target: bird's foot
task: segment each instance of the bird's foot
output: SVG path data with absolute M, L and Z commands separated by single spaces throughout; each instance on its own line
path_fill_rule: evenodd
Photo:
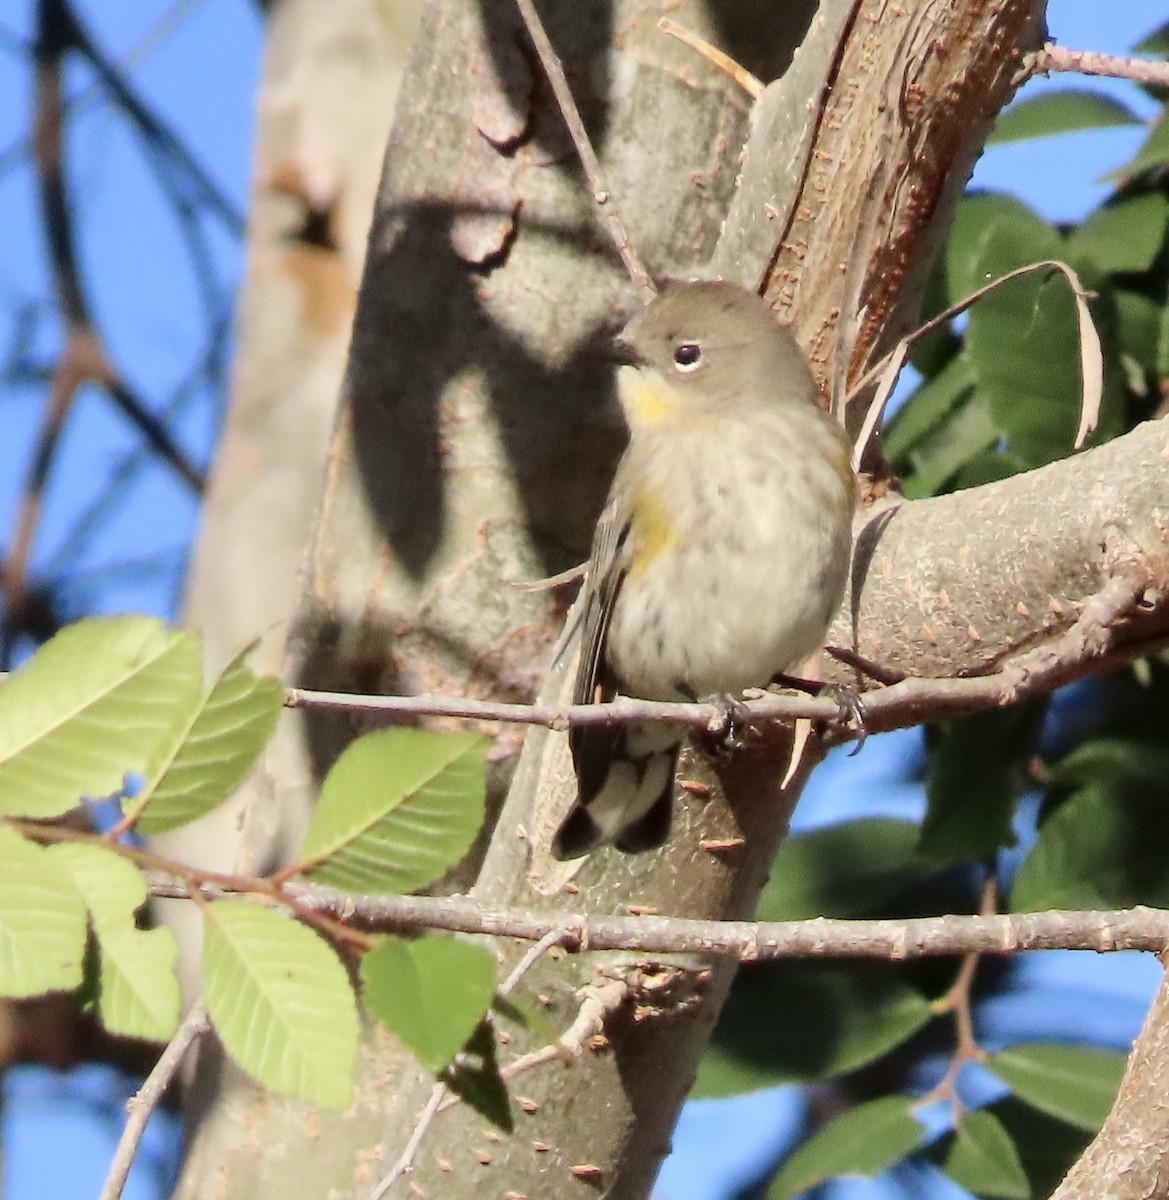
M 868 735 L 865 723 L 865 708 L 860 691 L 855 686 L 811 680 L 780 673 L 771 679 L 774 685 L 800 691 L 812 696 L 825 696 L 836 701 L 839 711 L 836 721 L 842 731 L 852 730 L 855 735 L 855 745 L 848 756 L 854 756 L 859 752 Z
M 744 732 L 749 724 L 749 710 L 741 698 L 727 693 L 706 697 L 704 702 L 713 705 L 717 710 L 700 737 L 705 749 L 713 755 L 734 751 L 742 745 Z
M 848 756 L 853 757 L 859 753 L 868 735 L 866 724 L 866 711 L 862 696 L 857 688 L 842 684 L 826 684 L 823 689 L 823 694 L 835 700 L 838 706 L 837 722 L 842 730 L 854 732 L 855 743 Z

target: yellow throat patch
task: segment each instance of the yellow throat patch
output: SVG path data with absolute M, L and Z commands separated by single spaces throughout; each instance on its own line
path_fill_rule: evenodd
M 679 413 L 682 408 L 682 401 L 675 390 L 658 372 L 651 369 L 625 365 L 617 371 L 618 396 L 627 421 L 632 428 L 643 428 L 655 425 Z

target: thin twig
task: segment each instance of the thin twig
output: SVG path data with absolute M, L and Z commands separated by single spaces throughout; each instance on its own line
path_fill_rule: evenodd
M 973 989 L 981 956 L 976 950 L 965 954 L 953 984 L 932 1006 L 935 1013 L 952 1013 L 955 1021 L 956 1039 L 954 1051 L 942 1079 L 919 1103 L 923 1106 L 937 1099 L 949 1099 L 953 1112 L 953 1120 L 956 1125 L 962 1114 L 962 1100 L 957 1088 L 957 1080 L 964 1066 L 969 1062 L 982 1060 L 985 1056 L 975 1038 L 973 1020 Z M 988 876 L 983 888 L 980 909 L 981 916 L 994 916 L 997 902 L 997 878 L 993 873 Z
M 1026 68 L 1030 74 L 1045 74 L 1049 72 L 1073 72 L 1088 75 L 1126 79 L 1141 84 L 1169 87 L 1169 63 L 1136 58 L 1063 48 L 1049 42 L 1031 56 Z
M 559 928 L 551 930 L 527 951 L 497 990 L 497 995 L 502 998 L 509 995 L 548 950 L 555 946 L 561 945 L 570 938 L 568 931 Z
M 402 1153 L 389 1172 L 378 1184 L 370 1195 L 370 1200 L 379 1200 L 386 1195 L 391 1187 L 411 1169 L 415 1155 L 448 1090 L 444 1083 L 439 1082 L 435 1084 L 428 1101 L 419 1116 L 418 1122 Z
M 697 53 L 726 74 L 753 100 L 758 99 L 763 93 L 765 84 L 735 60 L 694 33 L 668 18 L 664 17 L 657 22 L 658 28 Z
M 608 228 L 611 239 L 643 303 L 648 303 L 657 295 L 657 290 L 638 254 L 606 183 L 600 162 L 593 149 L 558 56 L 545 30 L 532 0 L 515 0 L 525 26 L 533 43 L 584 170 L 600 216 Z
M 889 686 L 869 691 L 864 696 L 866 732 L 876 733 L 952 717 L 1045 694 L 1073 680 L 1114 667 L 1150 651 L 1154 646 L 1138 639 L 1115 645 L 1117 623 L 1138 615 L 1144 590 L 1155 582 L 1134 562 L 1106 579 L 1099 593 L 1085 600 L 1079 617 L 1061 636 L 1006 662 L 998 672 L 980 676 L 933 678 L 911 676 Z M 624 698 L 607 703 L 587 705 L 530 705 L 494 702 L 447 696 L 407 696 L 383 697 L 287 689 L 284 702 L 287 707 L 326 708 L 405 715 L 431 715 L 542 726 L 561 731 L 574 727 L 653 721 L 699 730 L 711 728 L 725 716 L 715 704 L 659 702 Z M 744 700 L 740 722 L 749 727 L 802 718 L 827 724 L 834 740 L 845 740 L 856 733 L 840 723 L 840 707 L 832 697 L 767 693 Z M 1156 612 L 1142 614 L 1156 625 Z
M 182 1022 L 145 1081 L 127 1105 L 128 1116 L 98 1200 L 118 1200 L 122 1193 L 137 1150 L 149 1119 L 173 1079 L 184 1056 L 193 1043 L 209 1029 L 209 1021 L 204 1003 L 199 1001 Z
M 304 906 L 383 932 L 421 926 L 448 931 L 538 941 L 556 932 L 559 944 L 570 953 L 610 950 L 643 952 L 648 954 L 711 953 L 752 961 L 786 958 L 879 958 L 896 960 L 975 953 L 1008 954 L 1031 950 L 1070 949 L 1103 952 L 1138 949 L 1159 952 L 1169 943 L 1169 911 L 1140 907 L 1127 910 L 1046 912 L 980 916 L 952 915 L 901 920 L 843 920 L 822 918 L 781 922 L 699 920 L 659 915 L 612 915 L 503 909 L 463 896 L 360 896 L 312 884 L 288 884 L 284 888 Z M 185 899 L 189 884 L 164 872 L 148 871 L 145 878 L 152 896 Z M 255 898 L 254 880 L 241 879 L 237 888 L 205 883 L 199 892 L 209 900 L 242 893 Z
M 621 980 L 603 979 L 596 983 L 588 985 L 579 992 L 580 1004 L 577 1014 L 569 1028 L 554 1042 L 519 1057 L 500 1069 L 500 1077 L 507 1082 L 545 1063 L 553 1061 L 567 1062 L 581 1055 L 588 1039 L 602 1033 L 606 1016 L 624 1004 L 629 994 L 629 986 Z M 458 1101 L 452 1097 L 440 1103 L 439 1112 L 444 1111 Z
M 448 1096 L 449 1088 L 440 1080 L 435 1086 L 427 1103 L 419 1115 L 418 1122 L 402 1153 L 391 1169 L 371 1193 L 370 1200 L 380 1200 L 398 1180 L 411 1171 L 418 1150 L 429 1127 L 438 1113 L 459 1102 L 459 1097 L 455 1095 Z M 547 951 L 570 936 L 564 929 L 553 929 L 546 933 L 536 944 L 529 948 L 496 991 L 499 998 L 508 996 Z

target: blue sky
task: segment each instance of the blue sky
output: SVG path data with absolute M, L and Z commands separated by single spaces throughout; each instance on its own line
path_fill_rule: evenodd
M 203 467 L 210 461 L 220 399 L 203 383 L 181 391 L 203 351 L 205 305 L 232 292 L 242 272 L 242 241 L 229 218 L 205 216 L 197 227 L 207 255 L 210 283 L 201 287 L 155 172 L 119 116 L 82 98 L 82 114 L 70 124 L 68 149 L 83 267 L 98 324 L 117 366 L 142 394 L 178 404 L 177 434 L 188 455 Z M 41 572 L 67 580 L 72 612 L 134 610 L 173 614 L 197 511 L 194 497 L 169 471 L 140 456 L 138 437 L 96 392 L 87 391 L 70 417 L 51 482 L 33 559 Z M 141 0 L 133 4 L 86 0 L 77 6 L 108 58 L 119 62 L 139 49 L 128 77 L 195 156 L 230 210 L 246 213 L 263 29 L 252 0 Z M 12 1071 L 5 1085 L 1 1187 L 8 1200 L 96 1195 L 117 1132 L 111 1115 L 124 1098 L 126 1082 L 105 1068 L 89 1068 L 70 1077 L 29 1069 Z M 0 18 L 0 210 L 8 235 L 0 262 L 0 362 L 11 353 L 21 312 L 37 314 L 27 348 L 33 361 L 50 364 L 62 333 L 52 314 L 34 183 L 26 148 L 32 78 L 24 46 L 31 34 L 31 6 Z M 986 1038 L 1029 1036 L 1069 1012 L 1119 1049 L 1134 1035 L 1159 972 L 1151 959 L 1064 955 L 1030 956 L 1022 973 L 1030 987 L 1006 993 L 984 1017 Z M 783 1090 L 732 1102 L 691 1104 L 683 1118 L 656 1193 L 662 1200 L 718 1200 L 734 1178 L 747 1176 L 789 1139 L 802 1113 L 798 1093 Z M 1131 156 L 1144 131 L 1121 129 L 993 148 L 978 163 L 973 185 L 1014 191 L 1052 220 L 1076 220 L 1108 193 L 1099 177 Z M 913 733 L 872 741 L 857 760 L 835 759 L 817 776 L 796 817 L 801 828 L 874 809 L 910 815 L 920 810 L 921 795 L 908 777 L 919 745 Z M 1139 0 L 1051 0 L 1050 32 L 1064 46 L 1120 53 L 1169 15 L 1169 4 Z M 0 536 L 6 540 L 41 413 L 43 383 L 15 384 L 7 376 L 0 380 Z M 146 1200 L 165 1176 L 174 1141 L 160 1128 L 128 1194 Z M 1065 76 L 1030 82 L 1027 90 L 1086 85 L 1118 95 L 1146 115 L 1155 107 L 1132 84 Z M 837 1197 L 889 1196 L 888 1185 L 847 1184 L 834 1189 Z M 78 512 L 107 495 L 89 535 L 78 534 Z M 69 94 L 84 97 L 93 79 L 77 66 L 68 74 Z M 137 473 L 131 485 L 116 491 L 115 476 L 129 462 Z M 931 1178 L 926 1194 L 944 1197 L 949 1186 Z

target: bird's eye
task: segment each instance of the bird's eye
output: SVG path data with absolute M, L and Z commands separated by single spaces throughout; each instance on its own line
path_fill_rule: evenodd
M 682 343 L 675 348 L 673 357 L 676 366 L 682 371 L 690 371 L 697 367 L 701 359 L 701 349 L 699 345 L 694 343 Z

